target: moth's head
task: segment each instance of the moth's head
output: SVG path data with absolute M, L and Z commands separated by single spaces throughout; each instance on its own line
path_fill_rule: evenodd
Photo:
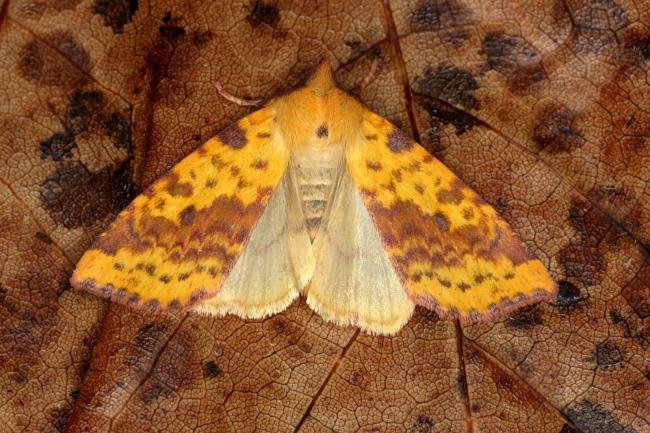
M 340 89 L 335 82 L 330 63 L 326 61 L 319 64 L 304 86 L 276 99 L 269 104 L 269 108 L 274 109 L 284 137 L 290 147 L 323 147 L 350 142 L 352 133 L 358 132 L 363 112 L 365 109 L 360 103 Z

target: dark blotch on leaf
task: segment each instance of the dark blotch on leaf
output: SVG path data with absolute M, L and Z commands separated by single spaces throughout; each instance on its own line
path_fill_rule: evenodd
M 577 114 L 563 106 L 553 103 L 545 106 L 539 111 L 536 117 L 536 125 L 533 130 L 532 139 L 540 150 L 544 150 L 550 153 L 570 152 L 583 146 L 585 141 L 581 134 L 574 130 L 574 124 Z
M 51 237 L 45 233 L 43 232 L 39 231 L 35 233 L 36 240 L 37 239 L 46 244 L 52 244 L 54 243 Z
M 640 50 L 641 54 L 645 60 L 649 60 L 650 58 L 650 39 L 649 39 L 645 41 L 645 43 L 640 46 Z
M 150 386 L 144 389 L 139 399 L 145 404 L 149 404 L 153 402 L 157 398 L 162 394 L 163 388 L 161 384 L 156 382 Z
M 421 98 L 419 104 L 430 116 L 431 131 L 435 137 L 433 138 L 434 142 L 439 135 L 443 125 L 452 125 L 455 129 L 456 134 L 461 135 L 475 126 L 479 125 L 479 121 L 474 117 L 462 111 L 449 106 L 433 99 Z
M 433 431 L 434 422 L 432 421 L 430 417 L 423 415 L 418 415 L 416 419 L 414 424 L 409 431 L 409 433 L 429 433 Z
M 457 381 L 456 385 L 458 392 L 459 392 L 463 399 L 467 399 L 468 395 L 467 394 L 468 389 L 467 388 L 467 381 L 465 376 L 463 372 L 459 372 L 457 377 Z
M 159 31 L 162 36 L 170 42 L 174 42 L 182 37 L 186 34 L 185 28 L 179 24 L 182 19 L 181 17 L 172 17 L 171 11 L 167 11 L 162 20 L 164 24 L 159 27 Z
M 504 199 L 500 198 L 498 198 L 495 204 L 495 207 L 499 213 L 505 213 L 509 208 L 508 204 Z
M 541 315 L 536 305 L 532 306 L 521 309 L 518 313 L 506 320 L 506 325 L 510 327 L 525 330 L 530 330 L 534 328 L 534 327 L 543 323 Z
M 167 329 L 166 324 L 150 323 L 140 327 L 135 338 L 135 346 L 138 348 L 148 352 L 152 352 L 158 342 L 163 336 Z
M 468 38 L 469 34 L 466 27 L 471 24 L 472 13 L 454 0 L 424 0 L 419 2 L 411 18 L 410 23 L 411 27 L 414 32 L 428 31 L 435 31 L 443 42 L 452 44 L 457 47 Z
M 108 135 L 116 147 L 127 150 L 130 157 L 132 148 L 130 113 L 114 112 L 110 113 L 103 93 L 96 91 L 83 91 L 79 90 L 74 92 L 70 99 L 63 121 L 63 132 L 58 132 L 40 142 L 41 157 L 44 159 L 51 158 L 56 161 L 73 156 L 72 150 L 76 145 L 76 136 L 89 132 L 102 135 Z
M 219 375 L 221 371 L 215 361 L 211 360 L 203 364 L 202 371 L 203 369 L 203 376 L 206 378 L 213 378 Z
M 581 199 L 575 198 L 572 201 L 572 206 L 569 210 L 568 222 L 575 231 L 578 238 L 572 241 L 559 252 L 558 261 L 563 268 L 567 279 L 579 281 L 585 286 L 592 286 L 600 283 L 604 277 L 607 265 L 599 249 L 600 244 L 605 235 L 611 228 L 611 224 L 603 219 L 603 215 Z
M 261 24 L 265 24 L 270 26 L 275 27 L 279 21 L 279 9 L 272 3 L 259 0 L 252 0 L 249 6 L 250 13 L 247 15 L 246 19 L 252 26 L 256 27 Z
M 65 121 L 65 126 L 66 130 L 74 134 L 78 134 L 89 130 L 92 123 L 96 121 L 103 113 L 106 102 L 104 95 L 98 91 L 76 91 L 73 95 L 69 103 Z
M 469 72 L 461 68 L 453 66 L 441 66 L 434 71 L 431 67 L 425 70 L 424 76 L 416 79 L 417 91 L 428 96 L 439 99 L 453 105 L 459 105 L 467 109 L 471 109 L 475 110 L 479 109 L 479 104 L 473 94 L 479 87 L 477 82 Z
M 59 161 L 65 157 L 72 157 L 72 150 L 75 146 L 74 136 L 67 132 L 59 132 L 54 134 L 50 137 L 40 142 L 41 159 L 46 159 L 50 158 L 55 161 Z
M 598 367 L 607 368 L 620 363 L 624 361 L 622 352 L 615 344 L 609 341 L 605 341 L 598 344 L 596 350 L 596 360 Z
M 562 428 L 559 433 L 583 433 L 578 430 L 574 429 L 574 428 L 567 424 L 564 424 Z
M 514 91 L 526 91 L 530 89 L 532 85 L 546 78 L 546 74 L 541 63 L 541 56 L 533 45 L 532 45 L 520 36 L 510 35 L 501 32 L 489 33 L 484 39 L 482 46 L 482 51 L 487 59 L 487 65 L 492 69 L 497 71 L 506 77 L 509 88 Z
M 573 305 L 583 300 L 581 293 L 579 288 L 573 284 L 567 281 L 560 281 L 558 284 L 559 287 L 556 299 L 557 305 L 564 307 L 568 307 Z
M 60 31 L 42 35 L 43 39 L 48 41 L 48 46 L 40 40 L 34 40 L 26 44 L 21 51 L 18 66 L 22 76 L 27 79 L 44 85 L 57 86 L 81 86 L 89 80 L 88 74 L 90 70 L 90 58 L 87 52 L 81 48 L 70 34 Z
M 104 20 L 104 25 L 111 27 L 114 33 L 122 33 L 124 26 L 133 20 L 131 19 L 138 9 L 138 0 L 96 0 L 93 11 L 94 13 L 102 16 Z
M 127 149 L 130 151 L 132 148 L 131 121 L 127 115 L 117 112 L 115 112 L 110 114 L 104 122 L 109 136 L 118 148 Z
M 133 196 L 134 188 L 130 180 L 129 165 L 127 160 L 116 166 L 110 166 L 94 173 L 90 171 L 80 163 L 75 161 L 63 161 L 59 166 L 56 171 L 48 176 L 42 183 L 40 187 L 40 200 L 43 207 L 54 221 L 69 229 L 85 226 L 90 226 L 110 214 L 115 214 L 126 206 Z
M 575 406 L 566 410 L 565 414 L 575 425 L 580 431 L 587 432 L 627 433 L 638 433 L 633 427 L 625 427 L 613 418 L 610 412 L 603 409 L 600 404 L 595 404 L 588 400 L 583 400 Z
M 62 406 L 53 408 L 49 410 L 49 419 L 50 421 L 57 431 L 62 432 L 64 431 L 69 418 L 71 413 L 71 408 L 66 401 Z

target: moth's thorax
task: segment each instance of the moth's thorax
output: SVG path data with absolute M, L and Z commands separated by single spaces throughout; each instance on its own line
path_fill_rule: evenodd
M 313 146 L 304 146 L 293 150 L 290 164 L 295 176 L 301 201 L 301 205 L 307 229 L 310 237 L 313 242 L 318 232 L 323 215 L 331 198 L 332 190 L 340 171 L 344 166 L 344 148 L 340 143 L 325 147 Z
M 333 79 L 329 66 L 321 66 L 305 86 L 287 95 L 278 98 L 270 103 L 269 107 L 275 114 L 275 118 L 279 125 L 283 139 L 290 149 L 305 147 L 316 147 L 321 148 L 352 142 L 360 129 L 362 119 L 365 108 L 360 103 L 337 87 Z

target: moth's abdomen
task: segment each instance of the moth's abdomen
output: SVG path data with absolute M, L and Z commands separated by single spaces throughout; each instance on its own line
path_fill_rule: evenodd
M 324 148 L 314 148 L 310 147 L 301 149 L 294 152 L 292 164 L 295 171 L 299 194 L 306 227 L 312 242 L 315 238 L 331 197 L 332 189 L 342 165 L 343 150 L 338 146 L 328 146 Z
M 329 196 L 336 174 L 336 169 L 319 167 L 317 168 L 305 168 L 298 169 L 298 178 L 301 203 L 306 226 L 311 240 L 313 241 L 320 226 L 321 221 L 328 202 Z

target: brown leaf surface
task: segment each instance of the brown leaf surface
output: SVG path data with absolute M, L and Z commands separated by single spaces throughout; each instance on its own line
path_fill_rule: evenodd
M 650 431 L 650 264 L 647 257 L 650 246 L 650 2 L 625 0 L 481 1 L 476 0 L 302 1 L 5 0 L 0 7 L 0 242 L 0 432 L 102 431 L 233 432 L 597 432 L 644 433 Z M 374 337 L 324 322 L 300 300 L 281 314 L 262 321 L 180 315 L 146 316 L 69 289 L 67 279 L 81 253 L 131 197 L 206 139 L 249 110 L 218 97 L 211 82 L 218 79 L 230 93 L 245 98 L 265 98 L 296 83 L 323 55 L 334 62 L 340 83 L 376 111 L 408 131 L 501 211 L 528 246 L 548 265 L 561 288 L 557 299 L 526 309 L 500 323 L 463 327 L 421 310 L 395 338 Z M 380 70 L 365 89 L 357 90 L 376 58 Z

